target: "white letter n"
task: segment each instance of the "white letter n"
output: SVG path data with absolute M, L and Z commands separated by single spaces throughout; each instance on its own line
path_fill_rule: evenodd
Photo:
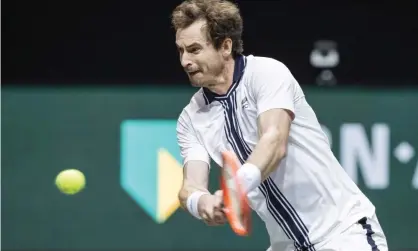
M 340 145 L 341 155 L 341 163 L 348 174 L 357 184 L 358 180 L 358 175 L 357 170 L 360 169 L 366 186 L 371 189 L 383 189 L 388 187 L 389 183 L 389 127 L 385 124 L 376 124 L 372 126 L 371 135 L 371 148 L 368 142 L 366 133 L 363 126 L 360 124 L 344 124 L 341 129 Z M 359 164 L 357 169 L 357 163 Z

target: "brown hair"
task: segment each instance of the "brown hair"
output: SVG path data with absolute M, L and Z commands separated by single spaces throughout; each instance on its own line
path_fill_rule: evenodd
M 232 54 L 234 56 L 243 52 L 243 40 L 242 42 L 243 22 L 238 8 L 234 3 L 224 0 L 186 0 L 175 8 L 172 14 L 172 23 L 175 30 L 186 28 L 196 21 L 199 20 L 206 20 L 207 26 L 206 30 L 208 41 L 211 41 L 213 45 L 216 49 L 219 49 L 225 39 L 229 37 L 232 41 Z

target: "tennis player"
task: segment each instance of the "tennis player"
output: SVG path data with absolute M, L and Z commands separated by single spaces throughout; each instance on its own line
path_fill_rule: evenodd
M 243 43 L 241 39 L 243 24 L 239 9 L 232 2 L 217 0 L 188 0 L 176 7 L 172 14 L 172 22 L 176 31 L 176 42 L 181 64 L 188 76 L 192 85 L 199 88 L 178 118 L 177 135 L 184 163 L 184 180 L 179 196 L 182 207 L 195 217 L 204 221 L 209 225 L 218 225 L 226 222 L 221 206 L 221 195 L 208 192 L 208 180 L 211 160 L 222 166 L 221 152 L 225 150 L 234 151 L 242 165 L 237 173 L 244 185 L 251 207 L 265 223 L 271 242 L 270 250 L 276 251 L 299 250 L 330 250 L 383 251 L 388 250 L 385 236 L 376 216 L 375 207 L 345 172 L 331 151 L 329 143 L 297 80 L 283 63 L 271 58 L 243 54 Z

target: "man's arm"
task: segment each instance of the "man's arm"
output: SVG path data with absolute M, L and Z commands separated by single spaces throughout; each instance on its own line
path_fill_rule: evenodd
M 204 147 L 199 141 L 192 126 L 191 121 L 184 111 L 180 116 L 177 125 L 177 137 L 183 160 L 183 182 L 181 190 L 179 192 L 178 197 L 182 208 L 186 210 L 195 217 L 199 219 L 203 219 L 208 225 L 220 225 L 224 223 L 226 219 L 221 210 L 222 198 L 218 195 L 211 195 L 208 190 L 209 173 L 210 167 L 209 155 Z
M 259 136 L 259 140 L 251 154 L 244 165 L 238 170 L 238 176 L 243 180 L 246 190 L 250 191 L 254 189 L 272 173 L 278 166 L 281 160 L 286 156 L 288 140 L 291 123 L 295 116 L 294 105 L 294 101 L 296 82 L 287 67 L 279 62 L 274 62 L 267 66 L 262 68 L 256 73 L 252 87 L 252 93 L 256 103 L 258 116 L 257 123 Z
M 208 164 L 202 161 L 191 160 L 187 162 L 184 168 L 184 173 L 183 184 L 179 194 L 180 206 L 194 216 L 200 216 L 207 225 L 216 226 L 224 224 L 226 220 L 222 207 L 222 196 L 219 194 L 211 195 L 208 190 L 209 170 Z M 200 196 L 195 196 L 196 194 L 200 194 Z
M 179 192 L 178 196 L 182 207 L 196 217 L 199 217 L 197 207 L 197 203 L 200 197 L 204 194 L 208 193 L 209 162 L 209 156 L 205 148 L 199 141 L 193 128 L 191 121 L 187 112 L 183 111 L 180 115 L 177 124 L 177 139 L 180 149 L 181 156 L 183 159 L 183 182 L 181 190 Z M 190 202 L 192 197 L 193 203 Z
M 288 111 L 280 108 L 276 108 L 264 112 L 258 117 L 259 141 L 251 154 L 247 160 L 247 163 L 253 164 L 261 170 L 261 181 L 265 180 L 276 168 L 281 160 L 286 156 L 288 139 L 292 119 Z
M 187 210 L 187 200 L 194 192 L 199 191 L 209 193 L 208 188 L 209 171 L 209 167 L 207 163 L 202 161 L 196 160 L 191 160 L 186 163 L 183 170 L 183 182 L 182 187 L 179 193 L 179 197 L 180 203 L 183 209 Z

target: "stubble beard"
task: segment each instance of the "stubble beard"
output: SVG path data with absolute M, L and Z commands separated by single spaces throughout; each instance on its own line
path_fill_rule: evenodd
M 202 79 L 195 81 L 192 80 L 192 78 L 189 78 L 190 81 L 192 86 L 197 87 L 204 87 L 209 88 L 215 86 L 220 82 L 222 81 L 224 77 L 223 74 L 226 67 L 223 64 L 218 67 L 215 68 L 212 72 L 206 73 L 204 75 Z

